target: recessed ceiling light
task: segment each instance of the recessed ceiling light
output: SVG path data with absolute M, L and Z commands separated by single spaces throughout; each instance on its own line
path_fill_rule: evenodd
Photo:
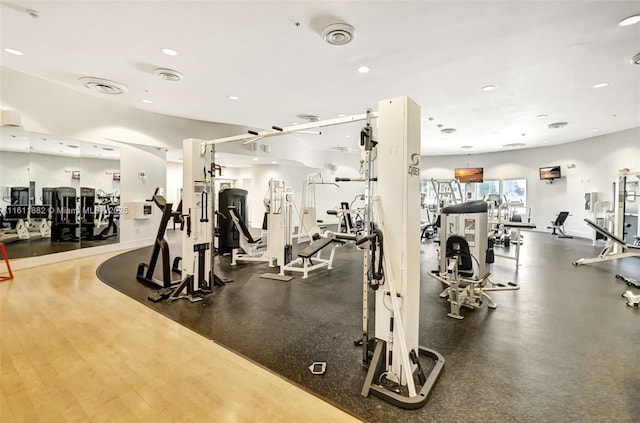
M 542 114 L 535 116 L 540 119 L 546 118 L 549 116 L 545 114 Z
M 620 26 L 629 26 L 637 23 L 640 22 L 640 14 L 637 14 L 626 17 L 617 24 Z
M 568 122 L 556 122 L 548 125 L 548 128 L 553 129 L 557 129 L 565 127 L 568 125 Z
M 293 122 L 290 124 L 294 126 L 300 124 L 297 122 Z
M 228 99 L 233 100 L 239 100 L 239 97 L 234 95 L 230 95 L 229 94 Z
M 495 85 L 489 85 L 482 87 L 481 91 L 491 91 L 497 88 Z
M 602 83 L 597 83 L 593 85 L 593 88 L 600 88 L 608 86 L 610 84 L 607 82 L 600 82 Z
M 258 158 L 254 157 L 253 160 L 254 161 L 258 161 Z
M 275 161 L 270 162 L 273 164 L 277 164 L 277 162 Z
M 161 52 L 162 51 L 165 54 L 171 56 L 175 56 L 177 55 L 177 51 L 174 50 L 169 48 L 162 48 Z
M 597 129 L 592 129 L 591 132 L 596 132 L 599 130 Z
M 352 135 L 349 134 L 345 135 L 346 138 L 350 138 L 351 136 Z
M 338 115 L 336 116 L 340 117 L 344 117 L 347 115 L 343 113 L 338 113 Z
M 366 66 L 361 66 L 356 70 L 360 73 L 366 73 L 370 72 L 370 68 Z
M 147 104 L 151 104 L 152 102 L 152 101 L 147 99 L 143 99 L 142 102 Z
M 22 54 L 24 53 L 19 50 L 11 48 L 4 48 L 4 52 L 5 50 L 6 52 L 14 55 L 20 56 L 24 55 Z

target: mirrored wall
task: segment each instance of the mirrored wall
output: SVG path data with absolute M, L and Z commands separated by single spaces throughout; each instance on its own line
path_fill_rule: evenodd
M 0 242 L 4 243 L 9 258 L 30 257 L 119 242 L 120 178 L 120 153 L 117 147 L 66 139 L 52 135 L 29 132 L 21 128 L 0 127 Z

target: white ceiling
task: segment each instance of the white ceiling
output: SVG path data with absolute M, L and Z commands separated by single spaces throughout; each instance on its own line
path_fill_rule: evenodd
M 640 24 L 624 27 L 616 25 L 625 17 L 640 12 L 640 1 L 289 1 L 122 1 L 25 1 L 1 2 L 1 45 L 24 51 L 23 57 L 2 52 L 2 65 L 88 93 L 77 79 L 86 75 L 114 80 L 128 87 L 128 93 L 119 96 L 91 93 L 125 105 L 159 113 L 209 121 L 239 124 L 261 129 L 305 122 L 297 115 L 310 114 L 328 120 L 340 114 L 361 114 L 368 108 L 376 109 L 378 100 L 409 95 L 422 106 L 422 154 L 464 154 L 504 150 L 506 144 L 525 143 L 527 148 L 567 142 L 640 126 L 640 66 L 630 64 L 631 57 L 640 52 Z M 304 137 L 316 148 L 356 147 L 358 138 L 353 129 L 337 128 Z M 343 46 L 332 46 L 323 41 L 320 33 L 328 23 L 345 22 L 357 28 L 354 42 Z M 176 69 L 185 76 L 181 82 L 167 82 L 154 75 L 155 68 Z M 548 123 L 569 122 L 564 129 L 548 129 Z M 167 46 L 179 52 L 177 56 L 167 56 L 160 51 Z M 28 8 L 39 11 L 41 17 L 36 20 L 24 12 Z M 364 64 L 372 69 L 365 75 L 355 70 Z M 456 128 L 456 134 L 442 135 L 442 128 Z M 496 90 L 484 92 L 480 88 L 495 84 Z M 609 82 L 606 88 L 592 88 L 599 82 Z M 228 95 L 237 95 L 240 100 L 229 100 Z

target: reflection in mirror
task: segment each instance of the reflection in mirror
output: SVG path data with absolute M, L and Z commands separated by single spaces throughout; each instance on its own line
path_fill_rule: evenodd
M 79 170 L 81 183 L 79 191 L 80 211 L 80 239 L 81 247 L 89 247 L 119 242 L 118 226 L 119 228 L 120 190 L 119 149 L 116 147 L 86 143 L 80 143 L 81 166 Z
M 0 204 L 0 242 L 4 242 L 9 258 L 36 256 L 75 249 L 82 247 L 118 242 L 119 166 L 119 149 L 85 142 L 72 141 L 49 135 L 27 132 L 20 128 L 2 127 L 0 146 L 0 189 L 2 193 Z

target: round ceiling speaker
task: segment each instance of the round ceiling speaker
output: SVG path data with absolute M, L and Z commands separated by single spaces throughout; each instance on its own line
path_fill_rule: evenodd
M 343 45 L 347 44 L 352 41 L 355 37 L 355 28 L 345 23 L 336 23 L 328 26 L 323 29 L 322 34 L 323 39 L 328 43 L 334 45 Z
M 127 88 L 123 85 L 119 83 L 112 81 L 100 78 L 88 77 L 83 77 L 78 79 L 85 87 L 94 91 L 104 94 L 109 94 L 114 95 L 123 94 L 127 92 Z

